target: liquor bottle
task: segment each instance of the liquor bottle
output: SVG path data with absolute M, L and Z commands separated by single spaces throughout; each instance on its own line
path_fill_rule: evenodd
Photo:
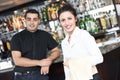
M 117 25 L 117 19 L 116 14 L 114 10 L 111 10 L 110 15 L 110 19 L 112 26 L 112 27 L 116 27 Z
M 102 15 L 102 17 L 100 17 L 101 25 L 102 25 L 102 29 L 105 30 L 107 29 L 107 24 L 106 19 L 105 12 L 101 13 Z
M 57 32 L 55 31 L 51 32 L 51 33 L 54 39 L 58 42 L 59 42 L 59 37 Z
M 6 42 L 5 40 L 7 50 L 10 51 L 11 49 L 10 42 L 11 41 L 7 39 Z
M 47 10 L 46 7 L 43 7 L 42 12 L 42 16 L 43 22 L 45 22 L 49 21 L 48 16 Z
M 9 30 L 7 26 L 6 19 L 2 19 L 2 26 L 1 30 L 2 28 L 2 33 L 10 32 L 9 31 Z
M 52 20 L 58 19 L 57 18 L 57 7 L 55 3 L 52 3 L 51 6 L 51 16 Z
M 2 58 L 1 48 L 0 51 L 0 62 Z
M 2 40 L 0 40 L 0 58 L 2 59 L 6 58 L 6 54 L 4 49 L 4 45 Z
M 2 34 L 2 20 L 0 20 L 0 34 Z
M 67 4 L 68 3 L 63 0 L 60 0 L 59 8 L 60 8 Z
M 107 11 L 106 13 L 106 17 L 107 29 L 113 28 L 112 27 L 112 25 L 110 19 L 110 15 Z
M 22 16 L 18 16 L 19 28 L 20 29 L 24 29 L 25 25 L 24 27 L 24 22 Z
M 8 40 L 7 38 L 3 40 L 2 39 L 4 50 L 2 50 L 2 54 L 3 58 L 5 58 L 9 57 L 11 52 L 10 45 L 10 40 Z
M 1 50 L 0 49 L 1 55 L 1 59 L 6 59 L 7 57 L 7 55 L 5 51 Z
M 102 26 L 100 18 L 96 18 L 96 23 L 98 27 L 98 30 L 101 31 L 102 30 Z
M 49 4 L 47 7 L 47 10 L 49 21 L 51 20 L 51 8 Z
M 91 33 L 92 31 L 90 19 L 90 14 L 89 16 L 86 12 L 85 15 L 85 22 L 86 30 Z
M 80 17 L 79 24 L 80 29 L 86 30 L 85 21 L 84 17 Z
M 62 28 L 58 22 L 57 30 L 56 28 L 56 30 L 59 38 L 59 42 L 61 42 L 61 41 L 64 37 L 64 33 Z
M 1 39 L 0 42 L 0 61 L 2 57 L 2 54 L 1 50 L 3 45 Z
M 4 52 L 3 42 L 0 38 L 0 50 L 3 50 Z
M 94 34 L 98 33 L 98 26 L 96 20 L 91 16 L 89 17 L 90 23 L 90 24 L 92 31 L 90 31 Z
M 7 24 L 7 28 L 8 26 L 9 31 L 13 31 L 14 29 L 12 24 L 12 20 L 11 22 L 10 18 L 7 18 L 6 22 Z

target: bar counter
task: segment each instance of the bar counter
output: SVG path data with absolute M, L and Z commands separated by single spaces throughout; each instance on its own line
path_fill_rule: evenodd
M 97 66 L 99 72 L 101 77 L 102 77 L 102 80 L 120 80 L 120 75 L 119 77 L 120 73 L 120 38 L 116 38 L 116 39 L 104 44 L 105 43 L 101 43 L 104 45 L 100 47 L 101 52 L 102 52 L 104 58 L 104 62 L 98 65 Z

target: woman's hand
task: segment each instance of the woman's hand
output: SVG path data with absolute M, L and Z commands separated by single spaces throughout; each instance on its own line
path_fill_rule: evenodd
M 66 62 L 63 62 L 63 65 L 69 68 L 69 66 L 68 61 L 64 61 Z

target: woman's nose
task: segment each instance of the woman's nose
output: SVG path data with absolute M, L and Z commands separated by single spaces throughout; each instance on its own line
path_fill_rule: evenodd
M 66 19 L 65 24 L 68 25 L 69 23 L 68 19 L 67 21 Z

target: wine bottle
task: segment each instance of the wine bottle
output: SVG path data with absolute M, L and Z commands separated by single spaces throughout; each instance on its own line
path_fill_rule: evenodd
M 55 3 L 52 3 L 51 6 L 51 16 L 52 20 L 58 19 L 57 18 L 57 7 Z
M 42 12 L 42 16 L 43 22 L 45 22 L 49 21 L 48 16 L 47 9 L 44 7 L 43 6 Z
M 80 17 L 79 24 L 80 29 L 86 30 L 85 22 L 84 17 Z
M 9 31 L 13 31 L 14 29 L 11 22 L 12 22 L 9 17 L 6 21 L 7 26 L 9 30 Z

